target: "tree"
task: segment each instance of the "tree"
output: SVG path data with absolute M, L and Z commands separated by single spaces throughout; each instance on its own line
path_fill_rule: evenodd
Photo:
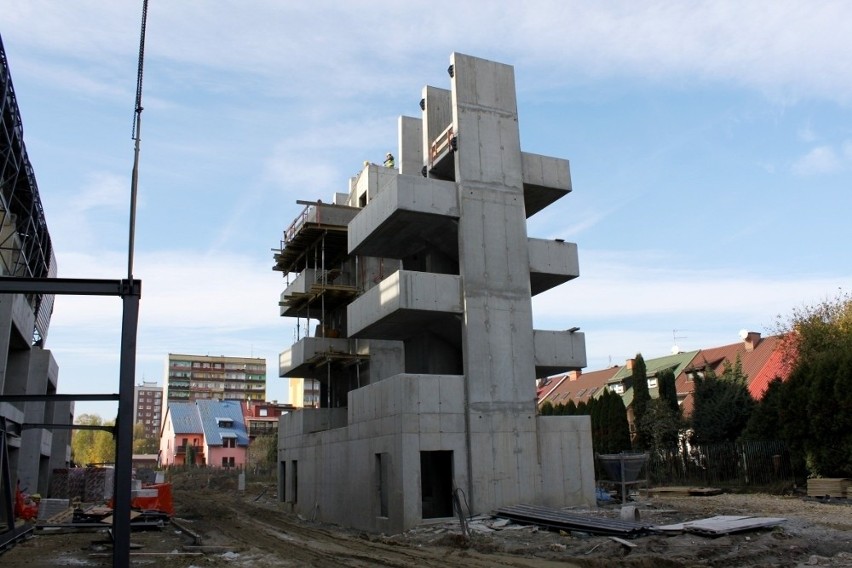
M 823 353 L 846 348 L 852 343 L 852 295 L 841 291 L 833 298 L 827 299 L 815 305 L 794 308 L 789 316 L 777 316 L 774 333 L 781 336 L 785 361 L 791 369 L 801 364 L 806 363 Z
M 146 436 L 145 428 L 143 423 L 139 422 L 134 424 L 133 443 L 133 454 L 156 454 L 159 450 L 159 440 Z
M 678 419 L 682 415 L 680 406 L 678 400 L 676 386 L 676 379 L 672 369 L 665 369 L 657 373 L 658 385 L 659 399 L 662 400 Z
M 545 401 L 541 406 L 540 411 L 541 416 L 549 416 L 554 414 L 554 408 L 553 404 L 549 401 Z
M 774 421 L 779 425 L 778 436 L 787 442 L 794 466 L 799 473 L 832 477 L 847 477 L 852 475 L 852 378 L 852 295 L 840 291 L 836 296 L 814 305 L 794 309 L 788 317 L 779 316 L 775 331 L 782 336 L 785 361 L 791 370 L 788 380 L 778 387 L 778 404 L 761 404 L 764 422 Z
M 783 409 L 784 384 L 780 378 L 776 377 L 768 385 L 761 399 L 755 406 L 748 423 L 742 435 L 743 439 L 758 441 L 776 440 L 781 436 L 785 426 L 780 420 Z
M 73 431 L 71 441 L 73 461 L 79 465 L 109 463 L 113 463 L 115 459 L 115 438 L 110 432 L 103 430 L 82 429 Z M 76 425 L 97 426 L 113 426 L 114 422 L 103 422 L 101 416 L 94 414 L 81 414 L 75 421 Z
M 723 374 L 717 378 L 708 368 L 703 378 L 697 377 L 695 381 L 694 400 L 694 407 L 692 415 L 693 441 L 699 444 L 706 444 L 733 441 L 739 438 L 745 428 L 755 404 L 747 388 L 747 377 L 742 371 L 741 361 L 738 357 L 734 364 L 725 361 Z
M 621 398 L 621 396 L 605 388 L 604 394 L 600 398 L 604 408 L 603 419 L 606 425 L 606 453 L 616 453 L 631 449 L 630 431 L 627 416 L 627 411 Z
M 632 403 L 635 434 L 633 442 L 634 449 L 642 450 L 646 448 L 647 444 L 638 425 L 643 424 L 643 418 L 646 412 L 647 407 L 651 399 L 647 382 L 647 371 L 645 363 L 641 353 L 637 353 L 634 359 L 631 374 L 632 379 L 633 399 Z
M 277 433 L 269 433 L 259 436 L 252 440 L 248 448 L 248 460 L 253 468 L 269 471 L 273 471 L 278 459 L 278 438 Z
M 680 431 L 682 427 L 682 422 L 678 413 L 673 410 L 666 400 L 658 398 L 650 401 L 641 422 L 638 426 L 647 445 L 646 448 L 657 451 L 677 446 Z

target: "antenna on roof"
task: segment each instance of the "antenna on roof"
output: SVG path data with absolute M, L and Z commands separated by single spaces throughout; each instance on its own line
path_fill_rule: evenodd
M 681 352 L 678 342 L 679 339 L 686 339 L 688 336 L 677 336 L 677 332 L 683 330 L 672 329 L 673 341 L 673 346 L 671 350 L 672 354 L 677 354 Z

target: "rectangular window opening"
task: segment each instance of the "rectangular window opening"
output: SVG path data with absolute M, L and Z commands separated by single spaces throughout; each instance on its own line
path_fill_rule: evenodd
M 298 502 L 298 464 L 297 460 L 291 460 L 291 473 L 292 471 L 291 480 L 292 485 L 291 487 L 292 501 L 294 504 Z
M 388 454 L 384 453 L 375 454 L 375 458 L 377 485 L 377 493 L 379 505 L 379 517 L 388 517 L 388 495 L 389 463 Z

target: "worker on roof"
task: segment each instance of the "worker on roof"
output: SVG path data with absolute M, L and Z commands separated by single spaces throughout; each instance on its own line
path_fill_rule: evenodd
M 383 164 L 386 167 L 390 168 L 394 168 L 395 166 L 394 157 L 390 152 L 386 154 L 385 160 Z

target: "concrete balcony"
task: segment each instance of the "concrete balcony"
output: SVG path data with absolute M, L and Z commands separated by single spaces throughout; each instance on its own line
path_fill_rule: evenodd
M 569 162 L 563 159 L 522 152 L 522 158 L 524 199 L 527 218 L 550 205 L 568 193 L 572 191 Z
M 459 316 L 463 313 L 461 294 L 461 281 L 459 276 L 428 273 L 400 270 L 387 277 L 347 307 L 348 337 L 403 340 L 419 333 L 425 328 L 436 326 L 444 328 L 451 324 L 457 324 Z
M 347 426 L 348 410 L 345 406 L 341 408 L 300 409 L 281 416 L 279 420 L 279 439 L 336 429 Z
M 333 360 L 352 360 L 368 357 L 355 353 L 352 343 L 349 339 L 321 337 L 306 337 L 294 344 L 288 349 L 279 353 L 279 377 L 310 378 L 325 378 L 326 369 L 320 364 Z
M 572 370 L 581 369 L 587 365 L 586 357 L 585 338 L 583 333 L 579 332 L 539 330 L 534 330 L 533 334 L 536 377 L 544 377 Z
M 530 271 L 531 292 L 533 296 L 560 285 L 579 276 L 579 266 L 577 244 L 561 241 L 537 239 L 529 239 L 528 244 Z
M 457 222 L 459 215 L 458 197 L 456 185 L 452 182 L 407 175 L 395 175 L 386 179 L 383 186 L 349 224 L 348 241 L 349 254 L 389 258 L 404 258 L 426 247 L 435 248 L 452 257 L 458 258 L 458 235 Z M 371 170 L 365 170 L 369 177 Z
M 331 310 L 349 301 L 357 295 L 357 289 L 354 285 L 349 274 L 342 273 L 338 270 L 327 270 L 305 269 L 299 275 L 281 294 L 279 303 L 281 316 L 292 317 L 309 317 L 312 313 L 315 318 L 319 308 L 314 306 L 314 301 L 322 297 L 325 310 Z

